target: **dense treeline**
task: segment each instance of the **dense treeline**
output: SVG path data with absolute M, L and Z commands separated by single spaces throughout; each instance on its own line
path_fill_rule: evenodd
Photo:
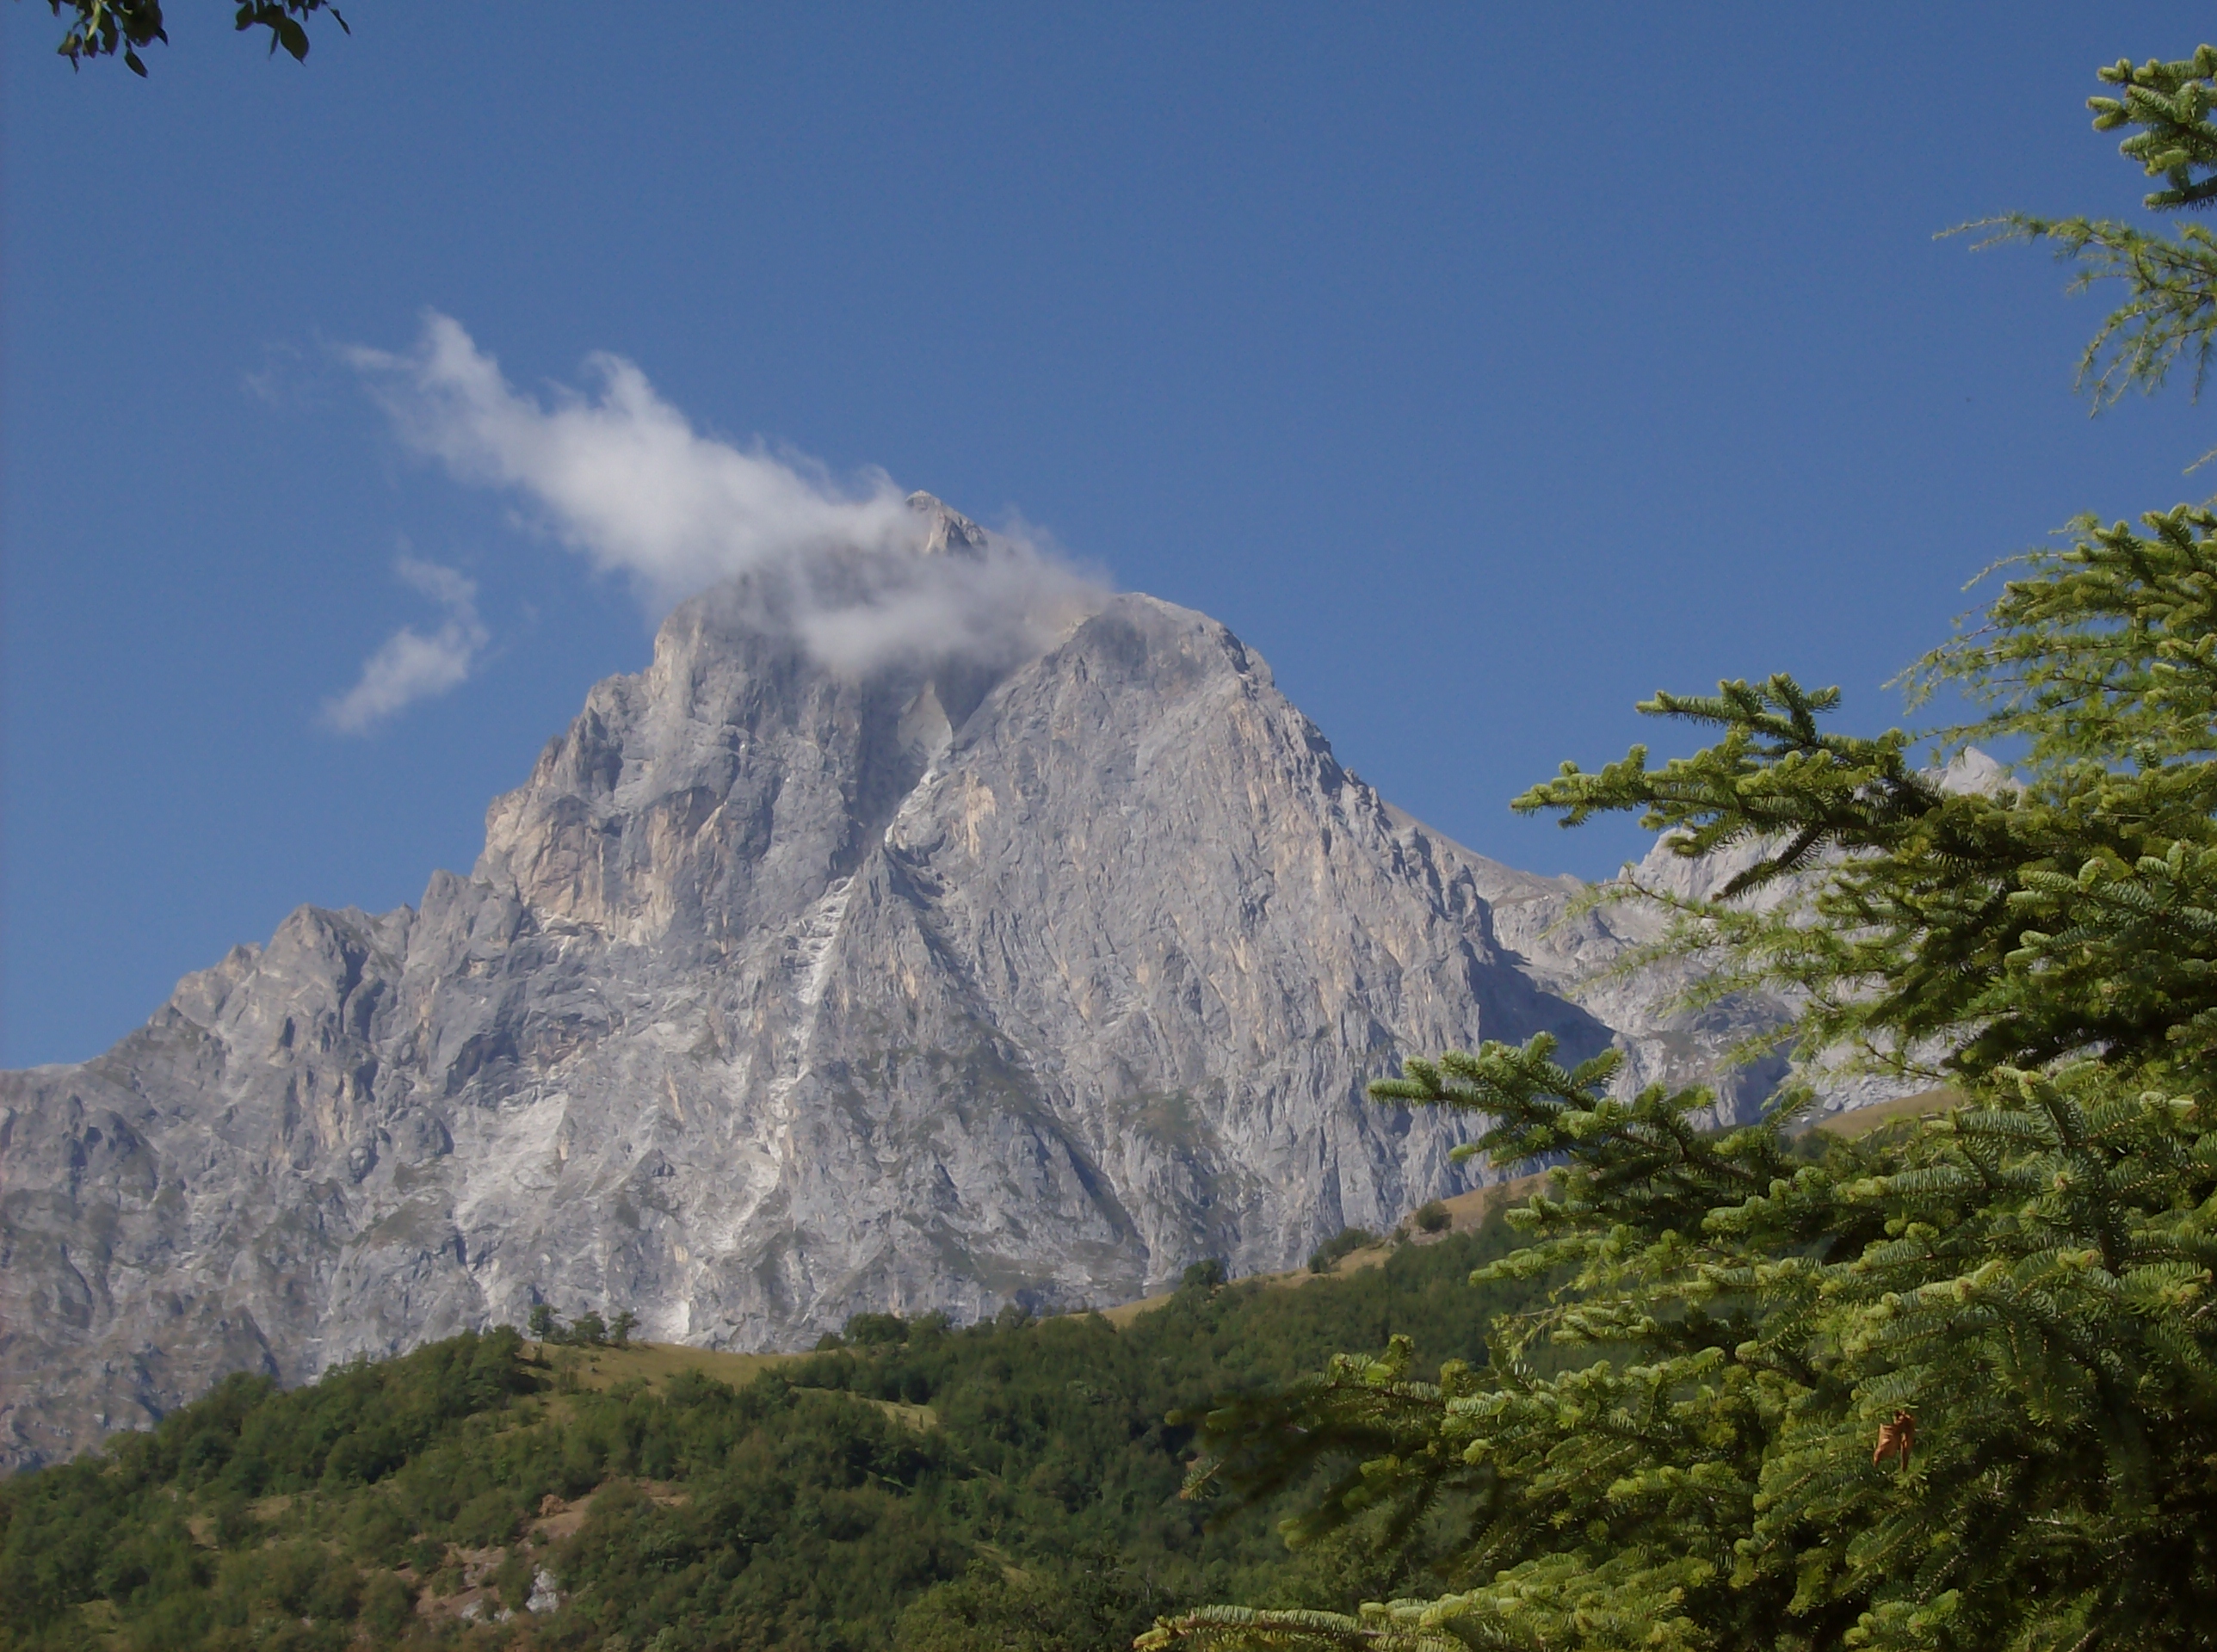
M 1246 1508 L 1210 1529 L 1207 1508 L 1177 1496 L 1193 1447 L 1184 1415 L 1226 1393 L 1263 1391 L 1314 1367 L 1329 1351 L 1411 1334 L 1427 1361 L 1484 1360 L 1489 1315 L 1532 1300 L 1528 1284 L 1470 1290 L 1468 1274 L 1511 1242 L 1501 1225 L 1397 1251 L 1380 1267 L 1294 1288 L 1219 1283 L 1204 1267 L 1164 1306 L 1119 1331 L 1098 1316 L 1002 1320 L 957 1331 L 935 1318 L 858 1317 L 845 1337 L 735 1388 L 692 1370 L 592 1388 L 589 1359 L 620 1372 L 628 1354 L 533 1346 L 512 1330 L 457 1338 L 387 1363 L 352 1365 L 292 1393 L 244 1375 L 107 1452 L 0 1483 L 0 1649 L 392 1646 L 858 1649 L 1121 1648 L 1162 1612 L 1225 1599 L 1331 1602 L 1393 1591 L 1426 1564 L 1427 1547 L 1378 1545 L 1360 1525 L 1312 1549 L 1289 1553 L 1275 1525 L 1291 1504 Z

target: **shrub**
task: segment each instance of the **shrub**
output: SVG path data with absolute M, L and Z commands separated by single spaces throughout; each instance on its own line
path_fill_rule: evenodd
M 850 1316 L 845 1326 L 844 1337 L 847 1343 L 861 1347 L 897 1345 L 906 1342 L 909 1333 L 909 1326 L 899 1315 L 886 1313 L 863 1313 Z
M 1309 1260 L 1308 1267 L 1312 1273 L 1322 1274 L 1330 1273 L 1342 1259 L 1357 1250 L 1374 1246 L 1380 1242 L 1377 1235 L 1364 1228 L 1347 1226 L 1317 1250 Z
M 1226 1283 L 1228 1276 L 1226 1262 L 1221 1258 L 1209 1258 L 1192 1264 L 1186 1267 L 1182 1276 L 1179 1287 L 1181 1291 L 1213 1291 Z

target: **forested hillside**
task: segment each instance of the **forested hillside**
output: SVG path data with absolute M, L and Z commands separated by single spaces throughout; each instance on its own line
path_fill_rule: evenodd
M 1399 1248 L 1382 1264 L 1302 1284 L 1221 1284 L 1203 1267 L 1165 1304 L 1117 1328 L 1097 1315 L 948 1327 L 866 1315 L 837 1347 L 776 1362 L 649 1347 L 547 1347 L 507 1330 L 458 1337 L 387 1363 L 353 1365 L 289 1393 L 244 1375 L 103 1454 L 0 1482 L 0 1648 L 17 1649 L 378 1646 L 874 1649 L 1122 1648 L 1158 1614 L 1209 1600 L 1335 1603 L 1399 1593 L 1430 1550 L 1378 1548 L 1363 1526 L 1293 1553 L 1275 1529 L 1297 1493 L 1209 1525 L 1210 1505 L 1180 1500 L 1193 1430 L 1178 1418 L 1222 1394 L 1281 1386 L 1343 1348 L 1379 1348 L 1392 1332 L 1413 1335 L 1422 1364 L 1483 1359 L 1490 1316 L 1532 1298 L 1526 1284 L 1471 1291 L 1467 1275 L 1511 1242 L 1498 1218 L 1477 1230 Z

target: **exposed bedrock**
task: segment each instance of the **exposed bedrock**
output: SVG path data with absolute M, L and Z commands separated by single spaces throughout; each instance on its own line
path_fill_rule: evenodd
M 642 1335 L 723 1347 L 796 1347 L 861 1309 L 980 1316 L 1013 1301 L 1043 1310 L 1136 1298 L 1211 1255 L 1240 1273 L 1290 1266 L 1345 1224 L 1377 1227 L 1486 1173 L 1448 1157 L 1472 1123 L 1374 1106 L 1362 1092 L 1405 1056 L 1550 1030 L 1576 1055 L 1620 1042 L 1639 1078 L 1714 1076 L 1722 1051 L 1780 1008 L 1757 1002 L 1673 1018 L 1667 979 L 1596 980 L 1632 940 L 1607 914 L 1559 922 L 1578 887 L 1484 860 L 1399 812 L 1347 770 L 1253 653 L 1214 620 L 1139 595 L 1107 598 L 1015 663 L 923 660 L 855 678 L 818 666 L 740 592 L 688 601 L 663 625 L 647 670 L 602 682 L 520 787 L 491 804 L 484 854 L 468 878 L 436 873 L 414 910 L 297 910 L 270 940 L 186 978 L 147 1025 L 92 1062 L 0 1075 L 0 1446 L 15 1464 L 56 1458 L 159 1415 L 234 1368 L 304 1380 L 334 1362 L 524 1316 L 532 1303 L 638 1313 Z M 1720 1117 L 1750 1113 L 1777 1076 L 1757 1069 L 1725 1082 Z

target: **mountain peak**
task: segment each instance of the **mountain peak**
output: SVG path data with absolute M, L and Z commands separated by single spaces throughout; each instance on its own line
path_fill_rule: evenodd
M 337 1362 L 525 1317 L 531 1306 L 638 1313 L 642 1335 L 720 1348 L 802 1347 L 858 1310 L 988 1316 L 1011 1302 L 1044 1311 L 1138 1298 L 1211 1256 L 1240 1273 L 1291 1266 L 1347 1224 L 1386 1230 L 1413 1206 L 1487 1174 L 1453 1157 L 1478 1120 L 1370 1105 L 1364 1087 L 1410 1056 L 1549 1032 L 1576 1057 L 1621 1042 L 1637 1082 L 1717 1080 L 1720 1123 L 1763 1099 L 1722 1060 L 1754 1027 L 1728 1004 L 1674 1022 L 1625 983 L 1593 988 L 1629 944 L 1599 916 L 1565 915 L 1576 889 L 1495 866 L 1394 810 L 1350 774 L 1239 639 L 1207 616 L 1139 595 L 1102 595 L 1038 647 L 892 656 L 858 670 L 819 658 L 736 589 L 682 604 L 644 673 L 601 682 L 523 785 L 495 802 L 474 875 L 434 877 L 417 912 L 298 911 L 270 941 L 189 978 L 146 1026 L 94 1062 L 0 1077 L 0 1462 L 37 1462 L 152 1420 L 230 1370 L 304 1381 Z M 1001 565 L 984 529 L 924 494 L 932 553 Z
M 917 490 L 906 496 L 909 508 L 928 519 L 930 525 L 923 549 L 924 554 L 983 558 L 988 551 L 991 539 L 985 530 L 929 493 Z

